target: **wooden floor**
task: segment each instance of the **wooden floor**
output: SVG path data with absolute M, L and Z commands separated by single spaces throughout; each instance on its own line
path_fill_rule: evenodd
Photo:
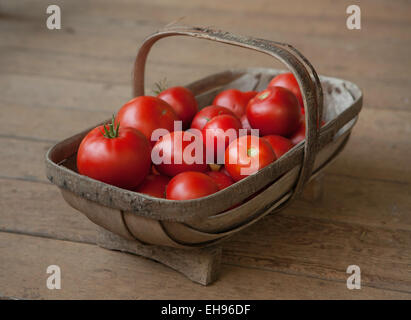
M 50 1 L 5 0 L 0 3 L 0 296 L 33 299 L 59 299 L 63 298 L 164 299 L 298 299 L 303 298 L 358 299 L 411 299 L 411 63 L 411 3 L 407 1 L 361 0 L 362 31 L 346 29 L 346 1 L 316 0 L 309 6 L 306 1 L 185 1 L 179 0 L 55 1 L 62 9 L 62 30 L 46 29 L 46 8 Z M 300 199 L 279 215 L 267 217 L 224 244 L 222 275 L 216 283 L 208 287 L 195 284 L 162 265 L 145 259 L 96 247 L 96 228 L 90 221 L 65 204 L 57 189 L 47 181 L 44 172 L 44 154 L 53 143 L 107 118 L 131 97 L 131 69 L 137 49 L 143 38 L 157 29 L 182 17 L 181 23 L 217 27 L 231 32 L 291 43 L 305 54 L 320 74 L 344 78 L 358 84 L 364 91 L 364 108 L 348 146 L 335 163 L 326 170 L 324 197 L 313 203 Z M 259 66 L 281 67 L 267 57 L 242 49 L 186 38 L 163 39 L 152 51 L 147 72 L 149 85 L 167 76 L 170 83 L 183 85 L 211 73 L 231 67 Z M 46 286 L 48 265 L 59 265 L 62 273 L 62 290 L 49 290 Z M 348 265 L 361 266 L 362 290 L 348 290 L 346 285 Z

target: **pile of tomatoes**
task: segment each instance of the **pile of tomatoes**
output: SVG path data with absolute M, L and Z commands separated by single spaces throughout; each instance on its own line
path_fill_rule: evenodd
M 234 89 L 225 90 L 218 94 L 211 105 L 199 110 L 196 99 L 191 91 L 183 87 L 172 87 L 162 91 L 156 96 L 143 96 L 137 97 L 126 103 L 113 118 L 111 123 L 94 128 L 85 137 L 79 147 L 77 157 L 77 167 L 79 173 L 115 186 L 161 198 L 176 200 L 186 200 L 204 197 L 223 189 L 263 168 L 279 158 L 294 146 L 305 138 L 305 130 L 304 111 L 301 92 L 293 73 L 285 73 L 274 77 L 265 90 L 244 92 Z M 222 151 L 216 148 L 219 139 L 224 147 Z M 234 138 L 223 135 L 229 130 L 234 133 Z

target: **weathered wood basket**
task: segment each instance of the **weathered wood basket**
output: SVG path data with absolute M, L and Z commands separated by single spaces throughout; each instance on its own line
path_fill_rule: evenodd
M 198 249 L 214 245 L 257 221 L 269 213 L 283 209 L 302 191 L 305 184 L 327 166 L 345 146 L 362 107 L 362 93 L 356 85 L 348 81 L 327 77 L 318 77 L 310 63 L 292 46 L 271 41 L 236 36 L 229 33 L 207 29 L 184 27 L 173 27 L 158 32 L 147 38 L 139 50 L 136 60 L 134 74 L 134 96 L 144 95 L 144 74 L 146 58 L 152 45 L 161 38 L 177 35 L 189 36 L 252 49 L 270 55 L 284 63 L 295 75 L 302 90 L 307 124 L 307 138 L 279 159 L 259 172 L 240 181 L 225 189 L 204 198 L 185 201 L 177 201 L 155 198 L 147 195 L 125 190 L 78 174 L 75 167 L 77 150 L 81 141 L 91 128 L 58 143 L 49 150 L 46 157 L 46 169 L 49 180 L 60 188 L 64 198 L 70 205 L 83 213 L 92 221 L 106 230 L 101 233 L 101 244 L 108 248 L 131 252 L 152 258 L 168 265 L 186 274 L 190 279 L 205 284 L 215 280 L 221 251 L 216 245 L 208 249 Z M 218 92 L 227 88 L 237 88 L 241 90 L 263 90 L 271 78 L 282 71 L 272 69 L 252 68 L 243 70 L 230 70 L 212 75 L 188 85 L 195 94 L 201 107 L 209 105 Z M 327 123 L 319 129 L 317 124 L 322 118 Z M 228 209 L 247 199 L 251 199 L 232 209 Z

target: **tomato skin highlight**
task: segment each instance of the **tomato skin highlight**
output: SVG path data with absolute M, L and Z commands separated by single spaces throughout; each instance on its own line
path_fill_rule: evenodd
M 304 108 L 302 94 L 296 78 L 295 77 L 292 72 L 288 72 L 288 73 L 279 74 L 271 80 L 267 87 L 269 87 L 276 86 L 285 88 L 291 91 L 296 97 L 299 103 L 301 110 L 302 114 L 304 114 Z
M 191 124 L 191 128 L 200 130 L 201 131 L 207 123 L 208 122 L 212 119 L 217 116 L 226 114 L 234 116 L 236 115 L 230 110 L 224 107 L 215 105 L 211 105 L 204 108 L 199 111 L 195 116 Z
M 156 142 L 151 140 L 151 134 L 155 129 L 164 128 L 170 132 L 174 131 L 174 121 L 180 120 L 171 106 L 166 102 L 156 97 L 148 96 L 140 96 L 131 100 L 121 107 L 117 114 L 116 123 L 120 123 L 121 127 L 132 127 L 142 132 L 153 146 Z
M 194 95 L 190 90 L 184 87 L 178 86 L 169 88 L 161 92 L 157 97 L 163 100 L 169 104 L 173 109 L 178 117 L 182 120 L 184 129 L 189 127 L 191 122 L 195 115 L 198 111 L 198 105 Z
M 301 112 L 296 96 L 290 91 L 281 87 L 269 87 L 261 92 L 254 98 L 249 103 L 247 107 L 247 118 L 252 128 L 259 129 L 260 136 L 271 135 L 278 135 L 287 136 L 293 133 L 298 128 L 301 117 Z
M 226 114 L 224 115 L 220 115 L 213 118 L 205 125 L 202 131 L 204 142 L 207 150 L 212 147 L 209 143 L 212 143 L 214 148 L 214 159 L 218 159 L 218 141 L 222 139 L 221 131 L 229 133 L 230 128 L 235 131 L 235 136 L 232 137 L 233 140 L 237 138 L 239 134 L 239 131 L 242 127 L 240 120 L 237 117 Z M 224 155 L 225 150 L 231 141 L 229 136 L 225 136 L 223 149 L 221 151 Z M 207 139 L 213 140 L 208 142 Z
M 142 182 L 149 172 L 151 167 L 150 149 L 150 145 L 146 137 L 140 132 L 132 128 L 124 127 L 119 127 L 118 137 L 114 138 L 107 138 L 102 134 L 103 126 L 99 126 L 90 131 L 82 141 L 79 147 L 77 155 L 77 164 L 78 172 L 91 178 L 125 189 L 132 189 L 138 186 Z
M 209 171 L 205 173 L 214 180 L 214 181 L 218 186 L 219 190 L 225 189 L 226 188 L 233 184 L 234 182 L 232 178 L 224 173 L 219 171 Z
M 284 137 L 277 135 L 270 135 L 262 137 L 271 145 L 276 155 L 277 159 L 294 147 L 294 144 L 288 139 Z
M 245 92 L 235 89 L 229 89 L 223 91 L 216 96 L 213 101 L 213 105 L 223 106 L 229 109 L 234 112 L 237 117 L 240 118 L 245 114 L 247 105 L 250 100 L 258 93 L 254 91 Z
M 226 150 L 225 155 L 225 168 L 234 181 L 238 181 L 258 171 L 276 160 L 276 156 L 270 144 L 265 140 L 255 136 L 248 135 L 239 137 L 239 138 L 231 143 Z M 248 172 L 241 172 L 246 169 Z
M 170 178 L 164 175 L 150 174 L 144 180 L 140 185 L 135 191 L 141 193 L 147 194 L 151 196 L 161 198 L 165 198 L 165 193 L 166 187 L 170 180 Z
M 189 164 L 185 161 L 184 152 L 185 148 L 190 145 L 196 136 L 193 133 L 180 131 L 175 131 L 161 137 L 159 141 L 155 145 L 151 152 L 162 153 L 163 157 L 167 157 L 171 163 L 161 163 L 155 165 L 156 170 L 162 174 L 171 177 L 186 171 L 192 171 L 205 172 L 209 169 L 206 163 L 206 152 L 201 138 L 198 138 L 203 152 L 201 163 L 195 163 Z M 184 134 L 193 139 L 190 141 L 184 141 Z M 174 148 L 175 144 L 179 144 L 182 148 Z M 181 163 L 177 163 L 176 159 L 181 160 Z M 179 139 L 179 142 L 174 140 Z
M 213 179 L 204 173 L 188 171 L 179 174 L 172 178 L 167 186 L 166 191 L 166 198 L 172 200 L 187 200 L 201 198 L 219 191 L 218 185 L 214 181 Z

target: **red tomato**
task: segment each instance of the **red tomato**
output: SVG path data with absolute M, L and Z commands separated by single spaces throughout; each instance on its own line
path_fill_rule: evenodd
M 269 143 L 264 139 L 254 136 L 249 135 L 245 136 L 241 136 L 230 144 L 225 153 L 225 167 L 231 177 L 236 181 L 238 181 L 256 172 L 276 160 L 275 154 Z
M 246 114 L 244 114 L 241 118 L 241 120 L 242 128 L 247 129 L 249 132 L 250 128 L 251 130 L 252 128 L 247 118 Z
M 302 117 L 299 128 L 290 136 L 289 140 L 295 145 L 304 140 L 306 136 L 306 125 L 304 117 Z M 322 119 L 321 124 L 322 127 L 325 123 Z
M 163 175 L 149 174 L 142 183 L 135 191 L 138 192 L 150 195 L 156 197 L 161 198 L 165 198 L 165 193 L 166 187 L 170 180 L 170 178 L 166 176 Z
M 276 86 L 283 87 L 291 91 L 297 98 L 301 108 L 302 113 L 304 114 L 304 108 L 302 94 L 299 86 L 297 81 L 295 77 L 292 73 L 289 72 L 287 73 L 280 74 L 273 78 L 268 85 L 268 87 Z
M 188 171 L 189 172 L 184 172 L 177 175 L 173 178 L 171 180 L 167 186 L 166 191 L 166 198 L 173 200 L 187 200 L 199 198 L 212 194 L 219 191 L 218 185 L 214 182 L 215 181 L 204 173 Z
M 214 180 L 214 181 L 218 186 L 219 190 L 226 188 L 234 183 L 233 179 L 229 176 L 222 172 L 216 171 L 209 171 L 205 173 Z
M 198 105 L 194 95 L 190 90 L 184 87 L 178 86 L 169 88 L 161 92 L 157 97 L 167 102 L 174 110 L 178 117 L 182 120 L 183 124 L 183 128 L 188 128 L 193 118 L 198 111 Z
M 243 92 L 243 97 L 244 95 L 245 100 L 247 100 L 247 105 L 248 103 L 248 102 L 258 94 L 258 92 L 256 91 L 246 91 L 248 92 Z
M 306 121 L 302 120 L 299 127 L 290 137 L 290 141 L 295 145 L 297 145 L 297 144 L 305 139 L 305 135 L 306 127 L 305 122 Z
M 225 114 L 226 115 L 220 115 L 213 118 L 205 125 L 202 131 L 202 134 L 206 148 L 206 150 L 211 150 L 214 146 L 214 159 L 218 159 L 220 154 L 221 161 L 223 161 L 224 153 L 229 143 L 238 137 L 239 131 L 242 127 L 240 122 L 237 117 Z M 219 145 L 221 145 L 221 150 L 217 150 Z
M 153 161 L 156 165 L 156 169 L 162 174 L 172 177 L 182 172 L 189 171 L 193 171 L 206 172 L 208 169 L 205 158 L 206 156 L 203 143 L 202 138 L 193 134 L 194 133 L 179 131 L 175 131 L 161 137 L 159 141 L 153 146 L 152 155 Z M 157 155 L 164 160 L 160 163 L 156 163 L 154 156 Z M 202 153 L 194 154 L 197 149 L 191 148 L 193 142 Z M 198 157 L 196 164 L 191 157 Z M 185 141 L 185 139 L 192 139 L 189 141 Z M 191 159 L 194 163 L 189 163 Z M 185 150 L 188 146 L 190 148 L 185 151 Z M 170 163 L 166 163 L 167 160 Z
M 191 128 L 195 129 L 202 130 L 207 123 L 209 121 L 213 118 L 220 115 L 227 114 L 234 116 L 236 115 L 230 110 L 224 107 L 218 106 L 207 106 L 199 111 L 195 116 L 191 124 Z
M 247 114 L 244 114 L 241 119 L 242 127 L 244 129 L 246 129 L 246 134 L 251 135 L 249 134 L 255 135 L 259 136 L 259 134 L 258 130 L 257 133 L 253 132 L 252 129 L 253 129 L 250 124 L 246 115 Z
M 269 136 L 264 136 L 263 139 L 267 140 L 273 149 L 276 155 L 277 159 L 279 158 L 293 147 L 294 145 L 290 140 L 284 137 L 276 135 L 267 135 Z
M 161 175 L 160 174 L 155 167 L 155 165 L 152 165 L 151 170 L 151 174 L 157 175 Z
M 146 137 L 140 132 L 132 128 L 124 127 L 117 127 L 116 131 L 113 125 L 109 125 L 109 129 L 105 130 L 103 126 L 96 127 L 87 134 L 80 144 L 77 155 L 77 164 L 78 172 L 89 177 L 121 188 L 132 189 L 138 186 L 144 179 L 149 172 L 151 167 L 150 150 L 150 145 Z
M 223 173 L 228 176 L 231 177 L 227 170 L 223 165 L 219 171 L 219 172 Z
M 261 92 L 254 98 L 250 102 L 247 107 L 247 117 L 252 128 L 259 129 L 262 136 L 274 134 L 277 135 L 287 136 L 291 134 L 298 128 L 301 116 L 300 108 L 297 99 L 291 91 L 281 87 L 269 87 Z
M 213 105 L 223 106 L 231 110 L 235 113 L 238 118 L 241 118 L 245 114 L 247 105 L 250 100 L 258 93 L 254 91 L 245 92 L 235 89 L 229 89 L 224 91 L 223 91 L 217 95 L 213 101 Z
M 164 101 L 158 98 L 150 96 L 140 96 L 133 99 L 126 103 L 119 111 L 116 118 L 116 123 L 120 123 L 124 127 L 132 127 L 142 132 L 154 146 L 155 141 L 151 141 L 151 134 L 155 129 L 164 128 L 170 132 L 174 131 L 174 121 L 179 120 L 178 117 L 171 106 Z

